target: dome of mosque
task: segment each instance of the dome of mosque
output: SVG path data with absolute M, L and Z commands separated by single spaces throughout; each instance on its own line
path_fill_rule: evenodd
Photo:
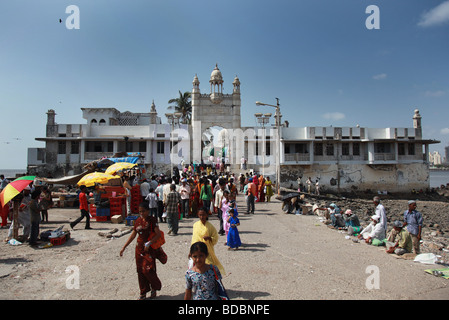
M 212 72 L 211 75 L 210 82 L 222 82 L 223 80 L 222 74 L 218 67 L 218 65 L 216 65 L 216 66 Z

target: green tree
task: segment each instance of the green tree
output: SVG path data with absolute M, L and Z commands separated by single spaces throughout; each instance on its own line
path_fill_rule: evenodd
M 168 107 L 171 108 L 175 107 L 175 112 L 179 112 L 182 113 L 181 119 L 181 123 L 186 124 L 191 124 L 191 115 L 192 111 L 191 100 L 191 92 L 187 92 L 181 93 L 183 92 L 179 91 L 179 96 L 180 97 L 171 99 L 167 102 L 174 105 Z

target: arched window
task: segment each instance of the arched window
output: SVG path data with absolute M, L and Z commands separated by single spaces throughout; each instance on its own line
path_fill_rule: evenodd
M 91 122 L 91 124 L 97 124 L 97 120 L 96 119 L 92 119 Z
M 99 122 L 99 125 L 106 125 L 106 123 L 105 119 L 101 119 Z

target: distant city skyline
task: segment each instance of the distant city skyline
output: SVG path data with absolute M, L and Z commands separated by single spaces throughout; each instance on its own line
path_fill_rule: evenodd
M 429 152 L 429 163 L 432 165 L 440 165 L 446 162 L 446 158 L 445 156 L 440 154 L 438 151 L 433 151 L 435 152 Z
M 430 152 L 437 151 L 443 156 L 449 143 L 449 65 L 447 61 L 449 54 L 449 0 L 347 1 L 324 0 L 280 1 L 255 0 L 215 2 L 200 0 L 189 2 L 179 0 L 134 2 L 77 0 L 73 5 L 48 0 L 36 1 L 25 0 L 18 2 L 9 1 L 0 3 L 0 105 L 2 116 L 0 169 L 26 169 L 28 148 L 45 146 L 34 138 L 45 136 L 46 112 L 50 109 L 56 110 L 56 123 L 84 123 L 81 108 L 114 107 L 121 111 L 149 112 L 153 99 L 158 113 L 164 123 L 169 100 L 178 96 L 178 92 L 191 91 L 194 75 L 199 77 L 201 93 L 208 93 L 210 73 L 217 63 L 224 77 L 224 93 L 232 93 L 232 81 L 237 74 L 241 82 L 243 126 L 256 126 L 254 113 L 273 111 L 255 105 L 255 101 L 274 104 L 280 99 L 282 117 L 293 127 L 310 126 L 411 127 L 414 110 L 420 109 L 424 138 L 439 140 L 440 144 L 430 145 Z M 366 9 L 373 5 L 379 9 L 378 16 Z M 367 28 L 373 21 L 378 23 L 378 29 Z

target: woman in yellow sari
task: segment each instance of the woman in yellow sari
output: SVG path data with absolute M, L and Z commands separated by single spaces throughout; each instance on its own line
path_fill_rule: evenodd
M 266 188 L 266 192 L 267 202 L 270 202 L 270 199 L 274 194 L 272 186 L 272 182 L 269 177 L 267 177 L 265 183 Z
M 225 271 L 223 267 L 218 259 L 215 254 L 214 248 L 215 244 L 217 244 L 219 237 L 218 233 L 215 227 L 211 223 L 207 221 L 208 217 L 208 213 L 202 208 L 198 210 L 198 216 L 200 220 L 193 224 L 193 232 L 191 244 L 198 242 L 204 242 L 207 246 L 209 255 L 206 260 L 206 264 L 211 264 L 217 266 L 221 274 L 225 276 Z

